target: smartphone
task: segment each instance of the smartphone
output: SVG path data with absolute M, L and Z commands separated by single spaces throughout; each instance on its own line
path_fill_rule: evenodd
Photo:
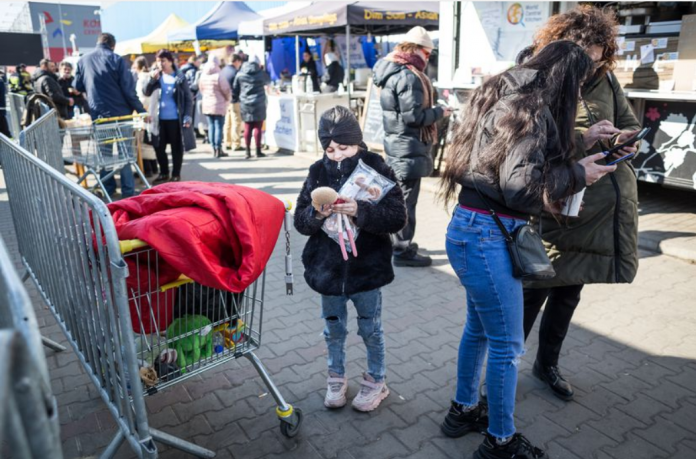
M 605 156 L 615 153 L 627 146 L 630 146 L 646 137 L 649 132 L 651 131 L 651 127 L 644 127 L 640 132 L 631 138 L 620 144 L 613 147 L 607 151 L 604 152 Z M 622 158 L 616 161 L 620 161 L 626 160 Z
M 627 160 L 630 159 L 636 155 L 636 153 L 631 153 L 622 157 L 610 162 L 606 164 L 608 166 L 617 164 Z

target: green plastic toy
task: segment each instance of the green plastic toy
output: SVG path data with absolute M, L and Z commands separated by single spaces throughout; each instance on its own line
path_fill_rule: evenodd
M 201 315 L 185 315 L 173 321 L 167 329 L 167 338 L 173 340 L 168 346 L 177 351 L 177 362 L 182 374 L 186 372 L 186 367 L 202 359 L 208 358 L 213 355 L 213 334 L 210 320 L 206 317 Z M 179 338 L 182 334 L 187 336 Z M 193 334 L 187 335 L 190 331 Z

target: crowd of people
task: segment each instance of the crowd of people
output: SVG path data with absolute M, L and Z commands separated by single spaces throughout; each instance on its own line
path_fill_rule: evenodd
M 617 24 L 613 14 L 592 6 L 581 6 L 553 17 L 536 33 L 534 43 L 520 54 L 517 65 L 483 83 L 468 99 L 450 145 L 439 197 L 446 203 L 456 203 L 446 234 L 446 254 L 466 293 L 466 321 L 459 347 L 457 368 L 451 371 L 457 387 L 440 429 L 450 438 L 476 432 L 485 434 L 475 459 L 544 458 L 548 455 L 516 430 L 514 416 L 518 366 L 527 339 L 543 305 L 534 373 L 559 398 L 568 402 L 575 395 L 571 384 L 558 368 L 560 352 L 585 284 L 633 282 L 637 269 L 637 186 L 630 162 L 609 165 L 612 159 L 636 152 L 636 144 L 625 146 L 609 158 L 604 152 L 632 137 L 640 126 L 614 76 Z M 453 110 L 436 104 L 436 93 L 425 71 L 435 46 L 426 30 L 415 26 L 393 52 L 375 64 L 373 82 L 381 90 L 386 158 L 367 150 L 358 120 L 349 109 L 338 106 L 321 115 L 317 133 L 325 155 L 310 168 L 297 201 L 294 225 L 308 239 L 302 255 L 306 283 L 320 295 L 328 364 L 325 406 L 334 409 L 347 405 L 345 354 L 349 300 L 356 308 L 359 335 L 364 339 L 368 367 L 352 406 L 359 411 L 374 411 L 389 394 L 384 333 L 381 322 L 382 288 L 395 280 L 394 266 L 417 268 L 432 264 L 415 241 L 416 211 L 422 179 L 433 172 L 431 148 L 437 139 L 437 124 Z M 173 53 L 160 49 L 153 64 L 138 56 L 131 69 L 114 51 L 115 38 L 102 33 L 97 49 L 79 60 L 73 82 L 70 65 L 62 65 L 59 77 L 53 62 L 45 59 L 31 78 L 20 64 L 10 77 L 11 91 L 26 95 L 36 91 L 51 98 L 63 118 L 80 106 L 95 118 L 126 115 L 135 112 L 148 114 L 150 151 L 143 152 L 147 173 L 158 174 L 154 184 L 181 180 L 183 153 L 195 147 L 195 100 L 200 99 L 215 157 L 226 157 L 222 146 L 251 154 L 252 136 L 257 157 L 262 157 L 262 130 L 266 116 L 268 75 L 257 57 L 232 53 L 224 63 L 217 57 L 194 56 L 179 70 Z M 525 282 L 515 273 L 509 247 L 510 235 L 531 221 L 545 240 L 555 272 L 554 278 Z M 320 186 L 340 190 L 359 164 L 365 164 L 396 184 L 375 204 L 344 196 L 331 205 L 315 203 L 311 193 Z M 322 227 L 333 214 L 350 219 L 360 231 L 353 250 L 361 254 L 346 261 L 338 245 Z M 325 86 L 338 87 L 344 75 L 333 53 L 326 53 Z M 561 216 L 561 202 L 584 189 L 584 206 L 578 217 Z M 309 53 L 304 54 L 302 67 L 314 86 L 319 87 L 316 66 Z M 131 170 L 120 173 L 124 197 L 134 190 Z M 165 147 L 171 146 L 172 166 L 171 173 Z M 485 362 L 485 382 L 480 381 Z
M 89 113 L 93 119 L 126 116 L 135 112 L 147 114 L 147 131 L 141 136 L 144 172 L 147 177 L 154 177 L 154 184 L 180 180 L 184 152 L 196 148 L 196 123 L 207 127 L 207 132 L 199 132 L 212 147 L 216 158 L 228 157 L 223 150 L 223 141 L 227 150 L 246 150 L 246 158 L 251 158 L 252 136 L 256 157 L 265 157 L 263 136 L 267 105 L 266 91 L 270 78 L 258 58 L 228 48 L 224 62 L 215 55 L 193 55 L 179 70 L 177 56 L 165 49 L 158 51 L 151 62 L 144 56 L 137 56 L 129 68 L 127 61 L 114 52 L 116 40 L 109 32 L 99 35 L 96 49 L 81 58 L 75 69 L 68 59 L 58 65 L 49 59 L 42 59 L 33 75 L 28 74 L 25 63 L 17 65 L 8 80 L 10 91 L 23 96 L 28 102 L 33 96 L 55 109 L 63 120 L 71 119 L 81 113 Z M 134 175 L 129 165 L 120 170 L 122 198 L 135 194 Z M 105 190 L 111 195 L 117 189 L 114 177 L 104 179 Z M 4 115 L 1 127 L 3 134 L 11 136 Z M 168 145 L 171 153 L 171 175 L 167 151 Z M 108 171 L 102 171 L 102 177 L 108 177 Z M 105 149 L 102 154 L 113 154 Z
M 637 133 L 639 124 L 612 72 L 616 57 L 617 22 L 614 15 L 592 6 L 582 6 L 551 18 L 536 34 L 533 45 L 521 52 L 516 66 L 490 79 L 473 92 L 454 131 L 441 184 L 441 200 L 457 203 L 445 236 L 449 262 L 466 291 L 466 321 L 459 347 L 457 368 L 451 369 L 457 388 L 440 428 L 447 437 L 459 437 L 474 431 L 485 434 L 474 459 L 541 459 L 549 456 L 516 430 L 514 415 L 518 367 L 525 341 L 544 303 L 533 373 L 562 401 L 573 400 L 574 390 L 559 368 L 559 355 L 584 284 L 632 282 L 637 270 L 637 188 L 631 162 L 609 163 L 637 150 L 635 142 L 608 156 L 611 146 L 620 145 Z M 307 284 L 321 296 L 328 364 L 325 406 L 332 409 L 346 406 L 348 379 L 344 370 L 349 300 L 356 307 L 358 330 L 367 350 L 367 370 L 351 406 L 358 411 L 374 411 L 387 396 L 384 330 L 381 323 L 382 288 L 394 280 L 393 266 L 420 267 L 431 264 L 413 241 L 420 181 L 434 170 L 430 147 L 435 140 L 436 123 L 451 112 L 435 104 L 432 85 L 424 72 L 434 46 L 425 29 L 413 28 L 396 50 L 375 65 L 374 82 L 381 89 L 386 159 L 367 150 L 358 122 L 349 110 L 339 106 L 322 114 L 317 133 L 326 155 L 312 166 L 297 201 L 295 228 L 309 237 L 302 256 Z M 341 195 L 333 206 L 315 202 L 312 192 L 320 186 L 339 190 L 362 161 L 398 184 L 376 205 Z M 515 270 L 509 246 L 518 229 L 530 223 L 539 229 L 553 263 L 556 275 L 525 282 Z M 344 262 L 338 245 L 322 227 L 333 214 L 350 218 L 361 231 L 353 249 L 361 255 Z M 578 217 L 561 216 L 562 201 L 585 189 L 583 207 Z M 483 365 L 487 375 L 481 384 Z

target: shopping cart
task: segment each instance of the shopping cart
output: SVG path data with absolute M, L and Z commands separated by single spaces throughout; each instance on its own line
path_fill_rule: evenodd
M 144 115 L 130 115 L 118 117 L 96 119 L 91 125 L 70 127 L 61 130 L 61 135 L 63 139 L 63 157 L 67 161 L 83 167 L 85 172 L 78 178 L 78 184 L 82 184 L 90 175 L 95 178 L 96 184 L 88 189 L 93 192 L 98 186 L 105 197 L 111 203 L 111 199 L 103 183 L 124 167 L 133 167 L 147 188 L 151 187 L 146 179 L 139 166 L 137 152 L 139 148 L 137 132 L 144 128 Z M 103 177 L 99 176 L 101 171 L 108 171 Z
M 157 257 L 156 251 L 139 241 L 119 241 L 112 217 L 105 203 L 0 133 L 0 154 L 22 262 L 27 271 L 23 279 L 31 278 L 68 340 L 83 368 L 107 406 L 119 430 L 101 456 L 105 459 L 114 456 L 122 443 L 126 441 L 139 458 L 155 459 L 158 454 L 156 440 L 199 457 L 215 457 L 213 452 L 152 427 L 149 423 L 144 397 L 151 396 L 167 387 L 240 356 L 250 360 L 275 398 L 282 433 L 288 436 L 298 434 L 303 413 L 285 402 L 253 351 L 260 344 L 264 279 L 263 275 L 241 293 L 235 294 L 207 288 L 180 277 L 162 282 L 159 274 L 167 268 Z M 206 315 L 206 303 L 211 309 L 215 300 L 226 311 L 212 317 L 210 328 L 181 320 L 174 326 L 175 311 L 192 311 L 199 315 Z M 179 351 L 188 352 L 187 342 L 205 341 L 205 355 L 192 351 L 192 358 L 179 363 Z M 290 292 L 292 283 L 289 241 L 290 214 L 286 213 L 286 282 Z M 169 309 L 171 303 L 172 323 L 155 322 L 157 326 L 152 330 L 134 329 L 150 321 L 166 319 Z M 177 352 L 176 367 L 168 367 L 152 378 L 156 365 L 169 364 L 173 354 L 172 349 Z M 211 332 L 213 339 L 213 354 L 209 354 L 208 336 Z M 215 352 L 217 346 L 222 346 L 222 352 Z
M 280 430 L 286 437 L 293 437 L 298 433 L 302 420 L 302 411 L 287 404 L 254 352 L 260 346 L 265 283 L 265 272 L 241 293 L 233 293 L 201 285 L 184 275 L 177 273 L 173 275 L 156 250 L 139 240 L 119 241 L 130 275 L 126 282 L 140 379 L 145 395 L 155 394 L 160 390 L 194 376 L 213 367 L 241 357 L 247 358 L 254 366 L 277 403 L 276 413 L 280 419 Z M 288 218 L 290 214 L 286 212 L 286 232 L 288 228 Z M 164 282 L 168 276 L 172 280 Z

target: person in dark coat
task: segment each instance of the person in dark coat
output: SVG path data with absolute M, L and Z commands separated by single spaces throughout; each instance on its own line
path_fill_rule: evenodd
M 190 151 L 196 147 L 195 135 L 192 128 L 192 118 L 190 114 L 193 101 L 186 77 L 182 73 L 177 71 L 172 54 L 163 48 L 156 53 L 156 61 L 157 69 L 152 71 L 144 91 L 145 96 L 151 97 L 149 110 L 151 117 L 151 124 L 152 144 L 155 149 L 160 169 L 160 175 L 155 179 L 154 184 L 164 183 L 170 180 L 168 158 L 166 152 L 166 146 L 171 145 L 173 167 L 171 181 L 180 181 L 184 151 Z
M 246 147 L 246 157 L 251 159 L 251 139 L 253 130 L 257 158 L 266 156 L 261 152 L 263 123 L 266 118 L 267 102 L 266 87 L 270 82 L 270 77 L 260 66 L 258 57 L 253 56 L 242 65 L 234 81 L 232 100 L 239 100 L 241 116 L 245 126 L 244 136 Z
M 145 110 L 136 93 L 135 84 L 128 63 L 113 51 L 116 44 L 116 38 L 111 33 L 103 33 L 98 37 L 96 49 L 82 57 L 78 62 L 75 77 L 75 87 L 78 92 L 86 94 L 90 114 L 92 119 L 116 117 L 131 115 L 135 112 L 144 114 Z M 129 165 L 121 169 L 121 193 L 123 197 L 133 196 L 135 192 L 135 182 L 132 169 Z M 113 176 L 103 181 L 105 188 L 110 195 L 116 191 L 116 182 Z M 102 177 L 106 176 L 109 172 L 104 170 L 99 173 Z M 112 154 L 106 151 L 102 154 Z
M 435 93 L 429 78 L 423 73 L 434 45 L 427 32 L 421 27 L 414 27 L 407 34 L 404 42 L 399 44 L 394 52 L 377 62 L 374 68 L 374 84 L 381 89 L 380 101 L 383 112 L 384 138 L 384 146 L 388 163 L 394 170 L 405 197 L 409 220 L 408 226 L 394 236 L 394 262 L 396 266 L 426 267 L 432 263 L 431 257 L 418 254 L 418 245 L 413 243 L 416 226 L 416 207 L 420 190 L 421 179 L 430 175 L 433 170 L 432 146 L 437 140 L 437 121 L 450 114 L 450 109 L 435 106 Z
M 560 220 L 551 214 L 543 213 L 540 218 L 540 228 L 556 273 L 554 279 L 526 283 L 524 293 L 525 306 L 524 315 L 525 338 L 529 335 L 541 309 L 545 305 L 539 329 L 539 345 L 533 373 L 548 385 L 554 395 L 567 401 L 573 398 L 574 392 L 571 384 L 560 372 L 558 362 L 564 340 L 585 284 L 600 283 L 631 283 L 638 270 L 638 192 L 635 171 L 629 160 L 617 165 L 617 169 L 586 190 L 583 196 L 583 209 L 576 218 Z M 595 72 L 582 89 L 582 99 L 575 122 L 576 148 L 575 155 L 578 159 L 607 150 L 615 143 L 622 143 L 638 132 L 641 126 L 616 78 L 611 72 L 617 58 L 616 40 L 618 24 L 612 12 L 595 6 L 583 5 L 565 13 L 553 16 L 548 23 L 537 31 L 534 45 L 527 50 L 532 56 L 550 43 L 563 39 L 571 40 L 583 47 L 595 63 Z M 630 146 L 605 160 L 608 162 L 636 151 L 635 146 Z
M 330 52 L 325 54 L 326 71 L 322 77 L 322 85 L 321 89 L 322 93 L 332 93 L 337 91 L 339 86 L 344 80 L 345 72 L 339 61 L 335 54 L 335 53 Z
M 6 97 L 6 86 L 5 73 L 0 69 L 0 133 L 8 137 L 8 138 L 12 136 L 10 130 L 7 116 Z
M 300 65 L 300 72 L 304 74 L 308 74 L 311 79 L 313 87 L 313 91 L 319 91 L 320 89 L 318 73 L 316 64 L 310 51 L 306 49 L 303 53 L 303 60 Z
M 55 63 L 46 58 L 40 61 L 39 67 L 32 76 L 32 80 L 34 85 L 34 93 L 43 94 L 51 99 L 56 107 L 61 118 L 66 119 L 72 118 L 71 114 L 72 108 L 75 102 L 72 98 L 65 96 L 58 80 Z
M 401 190 L 395 185 L 377 204 L 343 197 L 344 203 L 321 206 L 312 203 L 311 192 L 320 187 L 330 187 L 338 192 L 361 160 L 387 178 L 395 181 L 395 175 L 378 154 L 367 151 L 358 121 L 348 108 L 338 106 L 322 114 L 318 128 L 318 136 L 325 153 L 324 157 L 311 166 L 297 201 L 294 222 L 297 231 L 309 237 L 302 255 L 305 279 L 311 288 L 322 295 L 322 316 L 325 320 L 325 335 L 328 351 L 328 370 L 327 391 L 324 403 L 327 408 L 340 408 L 346 404 L 347 377 L 345 373 L 345 342 L 347 334 L 347 302 L 353 301 L 358 317 L 358 333 L 364 340 L 367 350 L 368 371 L 364 374 L 361 391 L 353 401 L 353 408 L 362 411 L 373 411 L 390 392 L 385 383 L 385 347 L 381 319 L 381 288 L 394 280 L 394 271 L 391 263 L 392 251 L 390 234 L 400 230 L 406 222 L 406 214 Z M 338 244 L 322 230 L 323 222 L 333 213 L 348 215 L 360 230 L 355 242 L 357 253 L 345 262 Z
M 238 98 L 234 99 L 234 93 L 228 107 L 223 130 L 224 136 L 224 143 L 227 149 L 234 149 L 236 151 L 242 150 L 241 144 L 242 134 L 242 122 L 240 104 Z M 242 59 L 238 54 L 234 54 L 230 57 L 230 61 L 221 71 L 223 77 L 227 79 L 230 88 L 234 88 L 234 81 L 239 70 L 243 63 Z
M 69 116 L 70 118 L 74 117 L 75 109 L 79 107 L 85 113 L 89 113 L 87 102 L 83 94 L 79 93 L 73 86 L 74 80 L 74 76 L 72 75 L 73 65 L 67 61 L 62 61 L 59 67 L 59 71 L 58 82 L 65 96 L 73 98 L 74 104 L 69 111 Z
M 562 200 L 599 180 L 617 168 L 594 163 L 605 158 L 602 153 L 575 161 L 574 126 L 581 85 L 591 73 L 594 64 L 583 48 L 570 41 L 556 41 L 547 46 L 526 63 L 495 76 L 478 88 L 470 97 L 465 118 L 455 130 L 441 189 L 446 202 L 456 199 L 457 205 L 446 235 L 446 251 L 453 269 L 466 291 L 466 323 L 459 347 L 456 393 L 440 429 L 446 436 L 457 437 L 486 428 L 486 435 L 474 457 L 508 459 L 517 458 L 544 459 L 549 457 L 516 430 L 514 416 L 518 363 L 524 351 L 523 308 L 523 281 L 513 275 L 513 267 L 504 232 L 513 234 L 533 215 L 539 215 L 543 209 L 558 214 Z M 488 390 L 488 404 L 479 403 L 478 386 L 487 353 L 486 379 Z

